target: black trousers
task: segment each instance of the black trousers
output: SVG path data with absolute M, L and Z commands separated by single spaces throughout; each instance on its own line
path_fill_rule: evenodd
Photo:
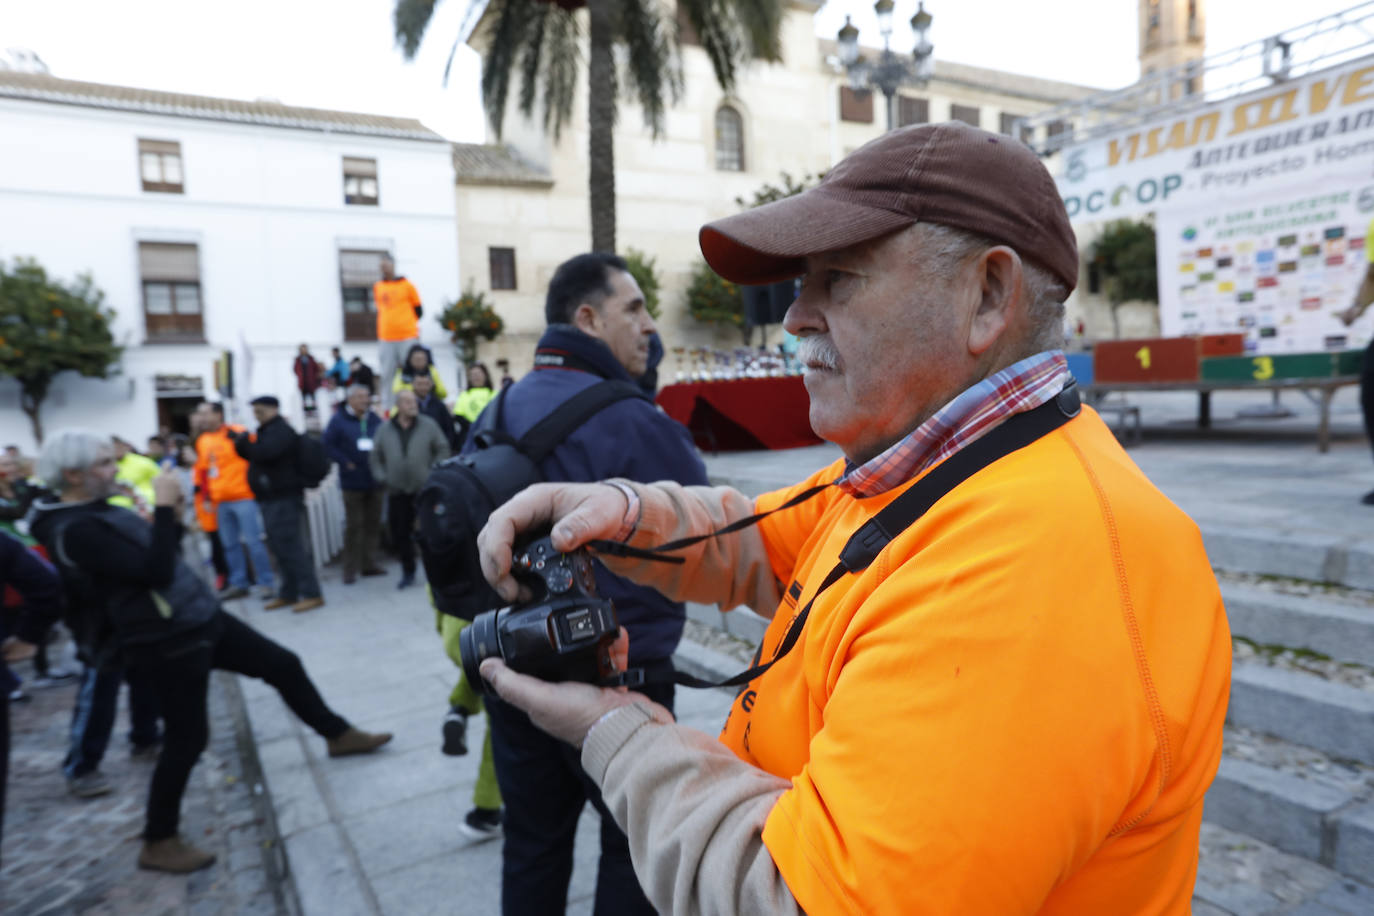
M 3 848 L 3 834 L 7 779 L 10 748 L 10 726 L 8 710 L 9 706 L 8 689 L 4 696 L 0 696 L 0 848 Z
M 304 497 L 297 496 L 260 500 L 258 504 L 263 520 L 269 548 L 277 561 L 281 579 L 277 596 L 291 603 L 303 598 L 320 598 L 321 591 L 308 542 L 304 532 Z
M 1371 447 L 1374 447 L 1374 340 L 1371 341 L 1364 354 L 1360 383 L 1360 400 L 1365 428 Z M 1373 264 L 1370 272 L 1374 272 Z
M 407 576 L 413 575 L 416 570 L 414 532 L 416 517 L 416 494 L 396 492 L 389 492 L 387 510 L 389 530 L 392 548 L 401 563 L 403 572 Z
M 264 680 L 276 689 L 290 709 L 306 724 L 326 739 L 341 735 L 350 725 L 329 709 L 304 670 L 298 656 L 222 610 L 203 628 L 203 632 L 170 657 L 138 656 L 135 663 L 160 699 L 164 721 L 164 744 L 151 780 L 144 836 L 149 842 L 173 836 L 178 830 L 181 799 L 192 768 L 209 740 L 206 700 L 211 669 L 227 670 Z
M 573 846 L 577 823 L 585 804 L 590 800 L 601 816 L 600 849 L 593 916 L 654 916 L 655 911 L 644 894 L 632 866 L 627 839 L 606 808 L 598 789 L 582 769 L 579 750 L 535 727 L 524 712 L 493 697 L 485 697 L 491 728 L 493 757 L 504 806 L 502 873 L 502 913 L 506 916 L 563 916 L 573 864 Z M 652 684 L 637 691 L 672 711 L 674 685 Z M 644 665 L 647 670 L 669 666 L 667 661 Z
M 207 533 L 211 544 L 211 558 L 212 566 L 218 576 L 228 577 L 229 569 L 223 543 L 219 536 L 218 531 L 213 531 Z

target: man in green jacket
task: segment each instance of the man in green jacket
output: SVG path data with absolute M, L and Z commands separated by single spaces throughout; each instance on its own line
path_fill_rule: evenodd
M 433 465 L 449 457 L 451 453 L 447 438 L 434 420 L 419 413 L 418 401 L 413 390 L 404 389 L 396 393 L 397 414 L 379 428 L 369 462 L 373 477 L 387 489 L 387 510 L 392 544 L 402 564 L 402 577 L 397 587 L 402 590 L 415 582 L 415 553 L 413 535 L 415 520 L 415 499 Z

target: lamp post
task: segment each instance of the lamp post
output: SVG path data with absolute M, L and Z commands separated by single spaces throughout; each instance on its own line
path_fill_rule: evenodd
M 837 37 L 838 57 L 848 76 L 850 87 L 856 91 L 880 90 L 885 97 L 887 112 L 887 130 L 895 126 L 895 98 L 898 87 L 904 84 L 925 85 L 933 74 L 933 46 L 927 36 L 934 17 L 925 11 L 923 2 L 918 4 L 918 10 L 909 22 L 916 40 L 910 60 L 896 54 L 890 48 L 895 0 L 877 0 L 874 7 L 883 43 L 883 50 L 874 61 L 860 57 L 858 29 L 852 25 L 848 16 Z

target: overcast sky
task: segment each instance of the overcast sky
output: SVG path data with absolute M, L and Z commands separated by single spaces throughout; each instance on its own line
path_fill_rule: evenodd
M 35 51 L 58 77 L 236 98 L 272 98 L 289 104 L 415 117 L 451 139 L 472 142 L 485 139 L 478 95 L 479 61 L 470 50 L 460 48 L 447 88 L 441 85 L 444 64 L 470 0 L 442 0 L 416 62 L 406 63 L 393 43 L 390 0 L 0 0 L 0 49 L 18 47 Z M 1106 88 L 1127 85 L 1137 77 L 1136 1 L 1126 0 L 928 0 L 936 58 Z M 1239 0 L 1206 0 L 1208 51 L 1220 51 L 1355 5 L 1355 0 L 1307 0 L 1300 4 Z M 818 34 L 831 38 L 850 13 L 866 44 L 879 43 L 870 0 L 830 0 L 816 18 Z M 908 50 L 915 0 L 897 0 L 895 45 Z

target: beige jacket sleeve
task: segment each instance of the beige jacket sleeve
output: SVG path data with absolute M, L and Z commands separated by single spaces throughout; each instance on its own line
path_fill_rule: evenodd
M 781 588 L 772 571 L 759 528 L 753 526 L 708 540 L 671 555 L 684 558 L 683 565 L 603 555 L 598 557 L 611 572 L 655 589 L 671 599 L 719 605 L 723 611 L 744 605 L 764 616 L 771 617 L 781 599 Z M 754 502 L 734 488 L 690 486 L 664 481 L 648 484 L 618 480 L 633 489 L 640 499 L 640 514 L 628 544 L 646 549 L 681 538 L 705 534 L 753 514 Z
M 692 728 L 657 722 L 647 706 L 637 704 L 620 708 L 590 730 L 582 750 L 582 765 L 600 788 L 607 807 L 628 837 L 634 870 L 650 901 L 660 913 L 676 916 L 758 914 L 789 916 L 802 912 L 763 843 L 762 832 L 768 814 L 790 783 L 740 760 L 720 742 Z

